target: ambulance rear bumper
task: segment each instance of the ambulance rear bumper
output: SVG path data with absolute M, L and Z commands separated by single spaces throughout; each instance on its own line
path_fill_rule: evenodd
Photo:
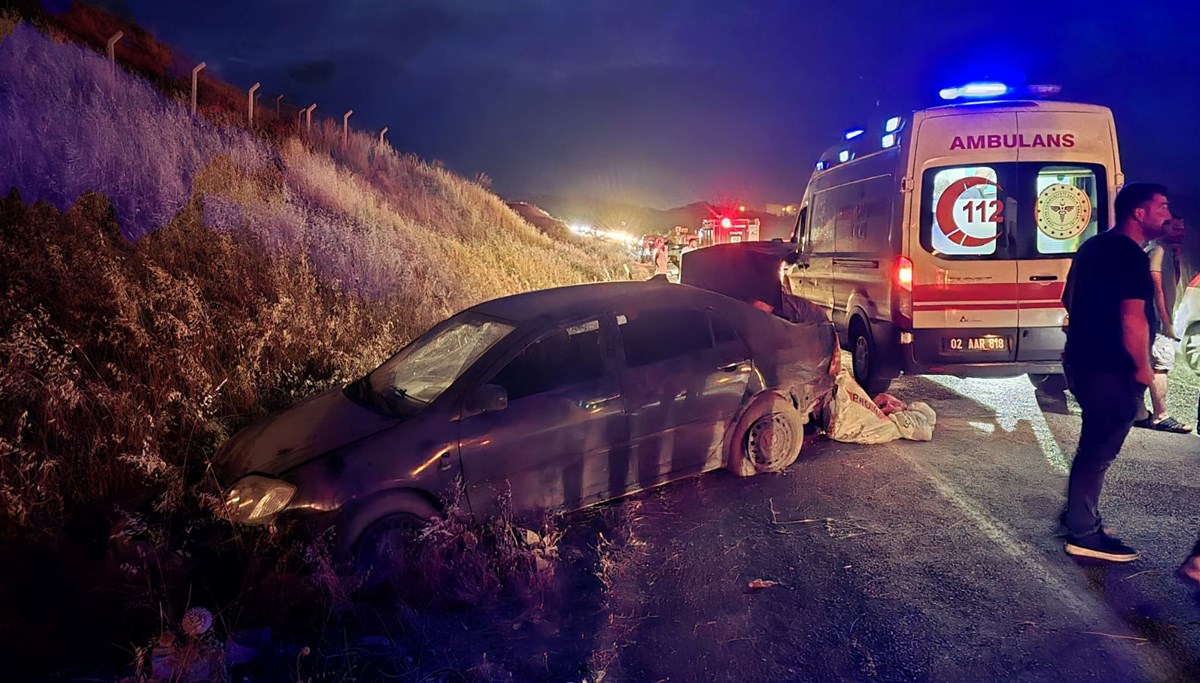
M 904 374 L 919 375 L 948 375 L 962 377 L 1013 377 L 1028 374 L 1062 374 L 1061 348 L 1055 348 L 1060 342 L 1051 333 L 1061 334 L 1060 330 L 1026 330 L 990 328 L 986 329 L 936 328 L 911 331 L 911 343 L 897 343 L 894 348 L 898 355 L 900 369 Z M 986 337 L 1001 338 L 1007 342 L 1005 350 L 971 349 L 971 341 Z M 960 351 L 952 349 L 948 343 L 951 338 L 963 341 Z

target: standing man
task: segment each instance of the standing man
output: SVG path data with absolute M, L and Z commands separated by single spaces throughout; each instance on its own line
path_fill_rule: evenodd
M 668 265 L 669 267 L 668 252 L 664 238 L 659 237 L 655 239 L 653 250 L 653 261 L 655 265 L 655 275 L 664 275 L 668 274 Z
M 1173 324 L 1179 277 L 1179 248 L 1183 236 L 1182 221 L 1176 217 L 1166 222 L 1163 236 L 1148 243 L 1146 248 L 1151 276 L 1155 286 L 1155 311 L 1158 322 L 1151 348 L 1151 362 L 1154 373 L 1154 380 L 1149 389 L 1152 411 L 1148 416 L 1133 423 L 1138 427 L 1178 433 L 1190 433 L 1194 427 L 1180 422 L 1169 414 L 1167 404 L 1168 383 L 1167 376 L 1174 366 L 1179 343 Z M 1138 414 L 1146 414 L 1142 405 Z
M 1141 183 L 1126 185 L 1115 198 L 1115 227 L 1088 239 L 1077 252 L 1067 278 L 1063 300 L 1068 316 L 1067 338 L 1064 354 L 1064 372 L 1070 389 L 1082 407 L 1082 428 L 1069 479 L 1066 506 L 1061 518 L 1067 530 L 1064 550 L 1070 555 L 1122 563 L 1137 560 L 1138 552 L 1105 532 L 1098 508 L 1105 473 L 1119 452 L 1143 402 L 1145 390 L 1154 380 L 1150 362 L 1151 330 L 1157 330 L 1154 307 L 1155 290 L 1144 245 L 1161 234 L 1170 215 L 1166 188 L 1160 185 Z

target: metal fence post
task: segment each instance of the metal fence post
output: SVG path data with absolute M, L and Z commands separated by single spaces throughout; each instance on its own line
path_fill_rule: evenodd
M 348 148 L 348 121 L 349 117 L 354 113 L 352 109 L 345 112 L 343 116 L 343 149 Z
M 388 127 L 384 127 L 379 134 L 379 144 L 381 147 L 384 143 L 384 137 L 389 129 Z
M 313 110 L 317 107 L 317 103 L 312 103 L 305 111 L 306 117 L 306 121 L 307 135 L 311 140 L 312 114 Z
M 205 68 L 207 63 L 202 62 L 193 68 L 192 73 L 192 83 L 191 102 L 193 115 L 197 114 L 197 102 L 198 80 L 199 72 Z
M 281 117 L 281 101 L 284 96 L 283 94 L 279 94 L 275 99 L 276 107 L 276 113 L 277 117 Z
M 261 83 L 257 82 L 248 89 L 248 125 L 252 128 L 254 123 L 255 93 L 261 87 Z
M 107 42 L 107 54 L 110 61 L 110 67 L 115 71 L 115 44 L 122 39 L 124 35 L 123 31 L 118 31 L 110 37 Z

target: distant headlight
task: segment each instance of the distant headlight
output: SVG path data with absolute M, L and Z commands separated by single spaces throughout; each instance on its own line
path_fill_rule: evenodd
M 295 486 L 281 480 L 255 475 L 249 475 L 240 479 L 228 490 L 225 500 L 226 517 L 232 522 L 251 525 L 266 523 L 286 507 L 296 492 Z

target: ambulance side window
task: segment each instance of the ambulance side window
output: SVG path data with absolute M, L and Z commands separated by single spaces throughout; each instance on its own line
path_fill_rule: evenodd
M 792 237 L 792 242 L 800 247 L 804 246 L 807 235 L 807 224 L 808 208 L 806 205 L 799 213 L 796 225 Z
M 832 253 L 834 249 L 834 228 L 837 216 L 837 207 L 833 195 L 837 190 L 828 190 L 814 194 L 813 201 L 811 205 L 812 214 L 807 233 L 809 247 L 807 251 L 817 254 Z

